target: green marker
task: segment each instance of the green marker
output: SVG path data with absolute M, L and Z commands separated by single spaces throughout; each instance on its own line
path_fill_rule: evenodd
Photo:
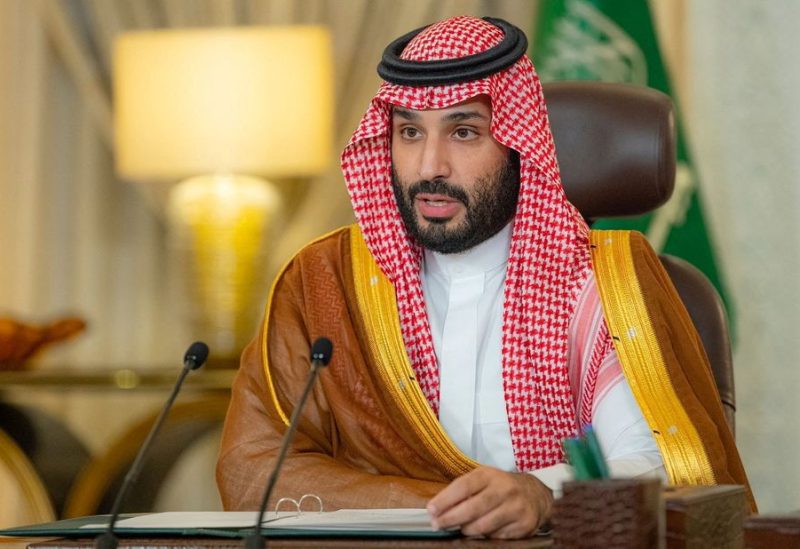
M 607 463 L 604 457 L 596 435 L 591 424 L 587 424 L 583 428 L 585 445 L 598 476 L 595 478 L 609 478 L 610 474 Z
M 562 442 L 570 464 L 573 467 L 575 478 L 577 481 L 593 479 L 587 460 L 586 450 L 582 440 L 578 438 L 567 438 Z

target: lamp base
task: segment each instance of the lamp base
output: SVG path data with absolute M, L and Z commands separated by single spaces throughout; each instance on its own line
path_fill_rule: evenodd
M 174 257 L 178 258 L 186 292 L 186 311 L 194 337 L 205 340 L 211 349 L 212 364 L 233 365 L 243 349 L 256 332 L 269 282 L 265 277 L 268 244 L 282 202 L 280 194 L 271 183 L 256 177 L 226 174 L 193 177 L 178 183 L 171 191 L 167 211 L 170 228 L 170 241 Z

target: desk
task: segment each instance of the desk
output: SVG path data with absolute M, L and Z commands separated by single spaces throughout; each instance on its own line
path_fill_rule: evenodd
M 554 546 L 552 539 L 548 536 L 522 540 L 507 541 L 503 540 L 487 540 L 463 538 L 419 540 L 415 539 L 381 539 L 347 538 L 325 539 L 316 538 L 294 539 L 270 539 L 266 545 L 267 549 L 316 549 L 320 548 L 343 549 L 375 548 L 426 549 L 449 549 L 453 548 L 476 549 L 495 549 L 501 547 L 515 549 L 536 549 Z M 242 549 L 243 543 L 241 539 L 178 538 L 119 538 L 119 548 L 135 549 L 186 548 L 209 549 Z M 55 539 L 57 540 L 35 541 L 26 546 L 32 549 L 73 549 L 93 547 L 94 539 Z

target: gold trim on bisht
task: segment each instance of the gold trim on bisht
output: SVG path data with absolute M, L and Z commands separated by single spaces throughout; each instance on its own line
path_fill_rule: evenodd
M 359 311 L 362 316 L 367 333 L 367 346 L 374 360 L 380 382 L 389 398 L 414 427 L 421 441 L 449 473 L 455 476 L 463 475 L 477 467 L 478 463 L 462 453 L 446 434 L 431 408 L 418 383 L 407 355 L 401 331 L 394 287 L 375 262 L 364 240 L 358 225 L 350 226 L 350 237 L 354 285 Z
M 270 372 L 268 349 L 268 335 L 269 321 L 271 306 L 275 290 L 284 273 L 293 260 L 296 255 L 295 253 L 290 259 L 285 262 L 278 272 L 269 291 L 266 303 L 263 323 L 261 335 L 261 347 L 263 366 L 270 397 L 276 410 L 284 424 L 289 427 L 289 417 L 282 408 L 278 400 L 277 396 Z M 309 246 L 326 238 L 338 232 L 347 230 L 347 227 L 340 227 L 315 239 L 304 246 L 305 247 Z
M 630 243 L 631 231 L 592 230 L 591 234 L 592 256 L 598 286 L 606 319 L 624 374 L 660 449 L 671 484 L 715 484 L 715 477 L 708 454 L 701 438 L 678 396 L 672 383 L 650 314 L 646 307 L 642 290 L 635 270 Z

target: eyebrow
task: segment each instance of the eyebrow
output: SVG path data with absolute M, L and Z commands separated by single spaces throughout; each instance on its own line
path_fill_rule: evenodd
M 475 119 L 488 120 L 486 116 L 476 111 L 456 111 L 445 116 L 443 120 L 452 122 L 455 121 L 462 121 L 471 119 Z
M 400 117 L 406 120 L 412 121 L 419 118 L 419 115 L 415 112 L 404 109 L 398 107 L 394 107 L 392 113 L 392 114 Z
M 479 119 L 488 121 L 488 117 L 478 111 L 470 110 L 463 111 L 456 111 L 448 114 L 441 120 L 448 122 L 455 122 L 473 119 Z M 393 107 L 393 114 L 408 121 L 413 121 L 419 119 L 419 114 L 416 112 L 397 107 Z

